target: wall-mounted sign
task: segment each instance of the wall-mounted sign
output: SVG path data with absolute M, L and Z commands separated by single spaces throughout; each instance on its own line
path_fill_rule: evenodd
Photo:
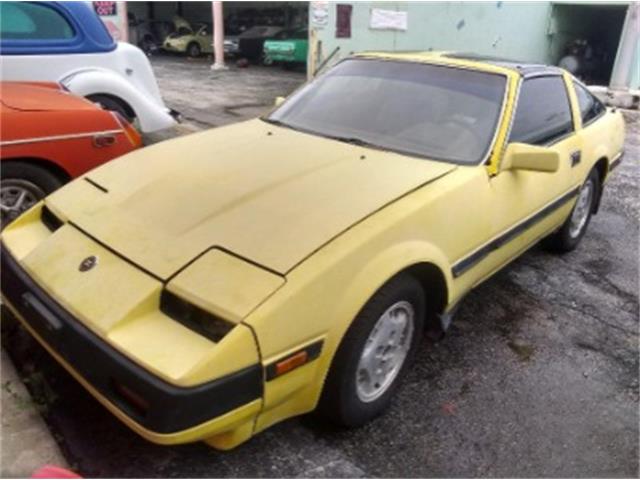
M 400 11 L 377 9 L 371 9 L 370 24 L 370 29 L 387 30 L 407 31 L 407 11 Z
M 329 10 L 329 6 L 328 1 L 312 1 L 310 5 L 311 13 L 311 22 L 312 26 L 317 27 L 325 27 L 328 23 Z
M 95 11 L 99 16 L 113 16 L 117 15 L 117 1 L 93 1 L 92 3 Z

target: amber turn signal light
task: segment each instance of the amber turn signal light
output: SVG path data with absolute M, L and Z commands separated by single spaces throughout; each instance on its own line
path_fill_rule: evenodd
M 308 361 L 308 354 L 306 350 L 303 350 L 279 362 L 275 366 L 275 376 L 279 376 L 292 370 L 304 364 Z

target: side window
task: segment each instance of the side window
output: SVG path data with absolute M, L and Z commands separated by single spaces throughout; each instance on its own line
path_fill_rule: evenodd
M 559 76 L 549 76 L 525 79 L 521 87 L 509 141 L 538 145 L 548 144 L 573 131 L 573 124 L 569 100 L 563 78 Z
M 71 25 L 61 14 L 49 7 L 39 4 L 20 2 L 0 2 L 0 38 L 16 40 L 62 40 L 74 38 L 75 33 Z
M 592 94 L 583 86 L 574 81 L 573 83 L 577 97 L 583 125 L 586 125 L 599 116 L 605 111 L 605 106 Z

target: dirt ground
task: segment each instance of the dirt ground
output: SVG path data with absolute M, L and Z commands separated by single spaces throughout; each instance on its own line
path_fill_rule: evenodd
M 341 430 L 328 427 L 311 415 L 283 422 L 231 452 L 217 452 L 202 444 L 167 447 L 154 445 L 136 436 L 98 404 L 22 330 L 12 328 L 3 319 L 3 342 L 36 400 L 70 464 L 85 476 L 116 477 L 562 477 L 638 477 L 639 399 L 638 388 L 638 301 L 640 146 L 640 124 L 638 115 L 628 115 L 626 157 L 606 188 L 600 212 L 592 221 L 579 249 L 564 256 L 550 255 L 537 246 L 469 295 L 445 338 L 434 344 L 425 339 L 415 364 L 387 414 L 358 430 Z M 205 61 L 185 61 L 170 57 L 152 59 L 167 105 L 183 112 L 187 120 L 177 131 L 222 125 L 254 116 L 269 107 L 275 96 L 288 94 L 304 80 L 304 74 L 260 67 L 212 73 Z
M 153 57 L 153 67 L 165 102 L 182 114 L 186 124 L 194 124 L 198 128 L 207 128 L 220 126 L 259 116 L 273 107 L 275 97 L 288 95 L 307 79 L 304 69 L 288 71 L 278 67 L 266 67 L 253 64 L 246 68 L 237 68 L 233 62 L 229 62 L 229 70 L 215 71 L 210 70 L 211 61 L 205 58 L 191 59 L 169 56 Z

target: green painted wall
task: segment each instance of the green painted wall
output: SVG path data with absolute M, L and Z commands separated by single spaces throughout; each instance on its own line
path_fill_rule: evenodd
M 533 2 L 461 2 L 369 2 L 329 1 L 328 6 L 328 21 L 325 27 L 314 26 L 312 19 L 313 1 L 310 10 L 310 25 L 315 31 L 319 45 L 319 64 L 339 46 L 339 51 L 329 62 L 330 64 L 355 52 L 370 50 L 448 50 L 477 53 L 532 62 L 557 63 L 563 54 L 568 39 L 579 37 L 591 38 L 595 36 L 605 41 L 611 51 L 610 64 L 613 62 L 628 2 L 619 1 L 590 3 L 581 1 Z M 408 12 L 408 31 L 388 31 L 369 29 L 370 11 L 374 8 Z M 352 5 L 351 39 L 336 39 L 336 7 L 339 3 Z M 630 74 L 630 86 L 637 88 L 640 81 L 637 61 L 636 66 Z
M 353 52 L 368 50 L 448 50 L 465 51 L 531 61 L 544 61 L 548 60 L 550 41 L 546 31 L 551 11 L 551 4 L 547 2 L 495 2 L 329 2 L 329 16 L 327 26 L 317 29 L 323 57 L 327 55 L 340 45 L 340 56 L 347 56 Z M 368 27 L 371 8 L 406 11 L 408 16 L 408 31 L 389 31 L 373 30 Z M 352 26 L 352 35 L 350 39 L 335 39 L 336 3 L 345 3 L 353 5 Z
M 630 74 L 630 80 L 629 84 L 631 89 L 640 89 L 640 41 L 636 43 L 635 50 L 634 59 Z

